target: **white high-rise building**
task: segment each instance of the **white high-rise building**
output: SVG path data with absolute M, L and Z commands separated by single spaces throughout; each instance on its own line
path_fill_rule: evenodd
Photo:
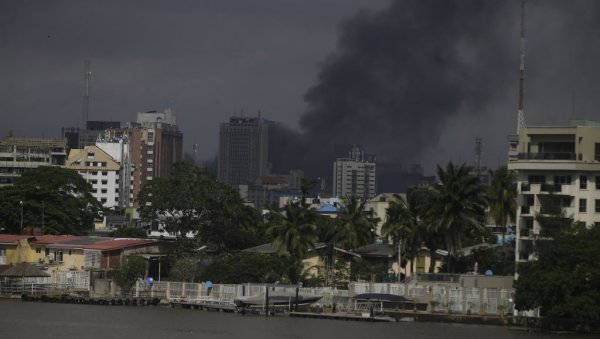
M 510 138 L 512 152 L 507 168 L 516 171 L 518 184 L 518 207 L 516 219 L 516 262 L 523 262 L 536 259 L 535 247 L 537 241 L 549 239 L 548 235 L 535 217 L 544 213 L 541 202 L 550 195 L 554 195 L 562 208 L 565 216 L 589 226 L 600 223 L 600 123 L 588 121 L 573 121 L 570 126 L 534 127 L 521 128 L 518 135 Z
M 372 198 L 376 195 L 376 183 L 375 174 L 376 166 L 375 162 L 366 158 L 364 153 L 359 146 L 354 145 L 347 158 L 337 158 L 333 165 L 333 195 L 339 197 L 348 197 L 352 196 L 361 198 L 365 200 Z

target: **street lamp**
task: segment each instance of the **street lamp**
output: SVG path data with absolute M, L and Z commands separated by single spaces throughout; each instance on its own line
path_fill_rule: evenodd
M 21 199 L 20 204 L 20 224 L 21 234 L 23 234 L 23 202 Z

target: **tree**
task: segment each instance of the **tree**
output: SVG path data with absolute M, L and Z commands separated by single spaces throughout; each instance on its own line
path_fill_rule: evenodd
M 502 167 L 495 171 L 489 171 L 492 178 L 491 183 L 487 190 L 488 201 L 490 209 L 490 213 L 498 225 L 502 227 L 502 244 L 505 243 L 506 228 L 510 222 L 515 220 L 516 216 L 517 205 L 516 201 L 517 197 L 516 178 L 514 172 L 508 170 L 507 167 Z
M 130 290 L 137 280 L 137 279 L 144 278 L 146 271 L 147 265 L 147 261 L 142 257 L 138 255 L 128 255 L 125 260 L 124 263 L 115 270 L 114 279 L 117 285 L 122 288 L 122 290 L 126 291 Z
M 58 167 L 48 167 L 44 166 L 27 171 L 20 177 L 15 178 L 14 185 L 0 188 L 0 228 L 9 233 L 20 233 L 21 203 L 23 211 L 23 227 L 36 227 L 43 228 L 43 232 L 49 234 L 84 234 L 93 228 L 94 221 L 100 217 L 101 205 L 91 194 L 91 186 L 75 171 Z
M 542 315 L 553 318 L 562 318 L 574 321 L 577 325 L 585 327 L 600 325 L 600 259 L 600 227 L 596 226 L 590 228 L 574 225 L 555 235 L 554 240 L 538 240 L 537 245 L 538 260 L 519 264 L 518 269 L 519 277 L 515 284 L 516 292 L 515 301 L 517 310 L 531 310 L 539 307 Z
M 317 216 L 315 211 L 302 203 L 293 202 L 284 206 L 282 212 L 274 211 L 269 212 L 269 227 L 268 231 L 279 254 L 282 255 L 287 253 L 300 262 L 305 256 L 309 249 L 313 249 L 317 238 L 317 227 L 315 223 Z
M 470 169 L 464 164 L 458 167 L 450 162 L 444 171 L 439 165 L 437 171 L 439 182 L 432 184 L 430 188 L 431 197 L 427 207 L 428 220 L 433 231 L 443 234 L 446 246 L 449 253 L 449 260 L 456 256 L 457 251 L 462 247 L 461 237 L 463 232 L 482 229 L 485 216 L 486 201 L 483 187 L 478 178 L 469 175 Z M 451 270 L 453 265 L 449 265 Z
M 336 219 L 335 227 L 332 231 L 331 239 L 336 246 L 348 249 L 355 249 L 361 246 L 372 243 L 375 238 L 375 231 L 374 229 L 378 219 L 372 217 L 370 212 L 365 210 L 365 203 L 354 196 L 344 200 L 340 208 L 339 213 Z
M 200 275 L 200 281 L 208 280 L 220 283 L 237 284 L 250 282 L 261 283 L 272 283 L 279 282 L 284 284 L 295 283 L 305 279 L 301 271 L 296 271 L 295 263 L 291 257 L 287 256 L 275 256 L 267 254 L 245 253 L 229 253 L 216 258 L 216 260 L 205 268 Z
M 193 251 L 203 244 L 208 244 L 217 252 L 242 249 L 260 243 L 264 231 L 259 213 L 251 208 L 245 205 L 238 192 L 227 185 L 218 182 L 215 176 L 207 170 L 198 168 L 189 163 L 183 162 L 174 164 L 171 178 L 157 178 L 149 182 L 142 188 L 139 198 L 142 219 L 146 221 L 160 220 L 165 226 L 166 231 L 175 233 L 178 241 L 175 251 L 182 255 Z M 192 240 L 187 235 L 193 235 Z
M 386 220 L 382 227 L 382 235 L 386 238 L 391 238 L 393 243 L 396 254 L 398 258 L 398 268 L 399 266 L 398 278 L 400 279 L 401 275 L 402 259 L 402 248 L 406 249 L 405 244 L 411 240 L 417 233 L 418 224 L 417 223 L 416 216 L 413 216 L 406 203 L 402 197 L 398 195 L 394 195 L 394 200 L 390 201 L 389 207 L 386 210 Z
M 112 237 L 129 238 L 147 238 L 147 231 L 140 228 L 132 227 L 118 227 L 118 228 L 110 233 L 111 238 Z

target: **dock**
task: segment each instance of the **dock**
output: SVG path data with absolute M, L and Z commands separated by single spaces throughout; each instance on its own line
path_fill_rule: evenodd
M 290 317 L 297 317 L 317 319 L 343 320 L 348 321 L 355 321 L 378 322 L 397 322 L 397 319 L 392 317 L 386 316 L 371 316 L 367 313 L 360 314 L 346 313 L 324 313 L 302 312 L 289 312 Z
M 197 309 L 211 311 L 228 312 L 232 312 L 236 311 L 236 306 L 232 300 L 227 299 L 204 297 L 198 297 L 196 298 L 169 298 L 168 303 L 171 307 L 180 306 L 187 309 Z

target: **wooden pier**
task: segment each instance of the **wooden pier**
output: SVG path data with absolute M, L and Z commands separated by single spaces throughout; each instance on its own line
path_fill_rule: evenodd
M 301 312 L 290 312 L 290 317 L 297 317 L 319 319 L 341 320 L 352 321 L 380 322 L 397 322 L 397 319 L 391 317 L 385 316 L 372 316 L 369 314 L 334 313 L 323 313 Z
M 199 297 L 194 299 L 188 298 L 169 298 L 168 303 L 171 307 L 180 306 L 187 309 L 197 309 L 211 311 L 228 312 L 232 312 L 236 311 L 236 306 L 232 300 L 226 299 L 219 299 L 207 297 Z
M 108 297 L 104 298 L 98 297 L 93 298 L 85 296 L 73 295 L 28 295 L 24 294 L 20 297 L 22 301 L 33 302 L 69 303 L 74 304 L 104 305 L 119 306 L 157 306 L 160 302 L 160 298 L 133 297 Z

